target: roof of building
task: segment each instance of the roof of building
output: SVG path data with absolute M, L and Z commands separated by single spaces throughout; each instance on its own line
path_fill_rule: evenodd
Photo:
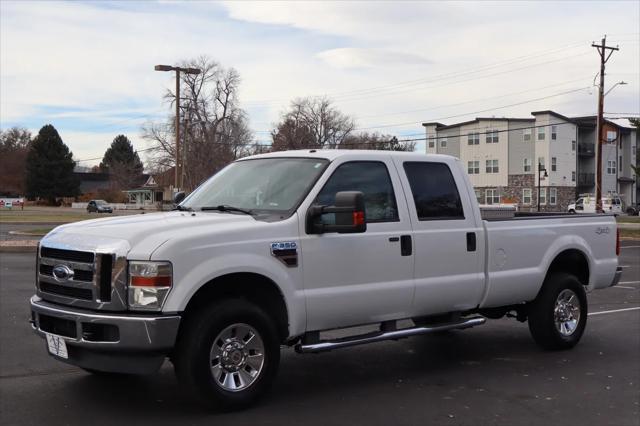
M 550 110 L 542 110 L 540 111 L 535 111 L 530 114 L 534 116 L 539 115 L 548 114 L 564 120 L 570 122 L 571 122 L 575 121 L 571 118 L 565 116 L 554 111 Z
M 532 118 L 520 118 L 498 117 L 476 117 L 475 119 L 463 122 L 447 125 L 440 123 L 434 122 L 422 123 L 422 126 L 436 125 L 436 130 L 444 130 L 459 127 L 464 125 L 471 124 L 483 121 L 503 121 L 526 122 L 532 122 L 536 120 Z
M 597 115 L 591 115 L 587 116 L 573 117 L 573 121 L 577 122 L 582 125 L 592 125 L 594 128 L 596 125 Z M 620 129 L 629 130 L 633 130 L 634 127 L 623 125 L 616 122 L 612 120 L 605 118 L 604 122 Z

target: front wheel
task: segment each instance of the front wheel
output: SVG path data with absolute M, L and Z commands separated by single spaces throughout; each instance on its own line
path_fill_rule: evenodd
M 532 336 L 538 345 L 547 350 L 557 350 L 570 349 L 579 342 L 586 326 L 587 316 L 587 302 L 586 293 L 583 286 L 574 275 L 562 273 L 556 273 L 547 278 L 539 295 L 529 306 L 528 317 L 529 328 Z
M 174 361 L 177 376 L 182 385 L 195 397 L 207 405 L 227 410 L 231 410 L 243 408 L 253 403 L 267 391 L 276 375 L 280 358 L 280 345 L 275 325 L 266 313 L 258 307 L 246 301 L 237 299 L 228 299 L 204 307 L 186 321 L 184 330 L 179 338 L 177 351 Z
M 569 214 L 576 214 L 576 211 L 572 209 L 570 211 L 569 209 Z

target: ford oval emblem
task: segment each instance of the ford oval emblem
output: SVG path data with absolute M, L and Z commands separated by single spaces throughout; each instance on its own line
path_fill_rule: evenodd
M 72 269 L 65 265 L 56 265 L 53 269 L 52 273 L 56 281 L 63 282 L 67 281 L 73 278 L 74 272 Z

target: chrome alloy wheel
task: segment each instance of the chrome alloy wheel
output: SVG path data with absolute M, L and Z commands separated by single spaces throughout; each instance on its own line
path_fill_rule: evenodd
M 564 289 L 557 297 L 554 310 L 554 320 L 556 328 L 562 336 L 571 336 L 577 328 L 580 320 L 580 315 L 581 305 L 578 297 L 573 290 L 568 289 Z
M 265 351 L 263 342 L 259 334 L 252 326 L 242 323 L 237 323 L 231 325 L 220 332 L 214 341 L 210 351 L 210 370 L 215 381 L 223 390 L 234 392 L 244 390 L 253 384 L 259 376 L 264 365 L 264 355 Z

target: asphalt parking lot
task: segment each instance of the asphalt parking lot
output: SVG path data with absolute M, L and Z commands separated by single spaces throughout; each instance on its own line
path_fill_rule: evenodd
M 295 424 L 320 425 L 435 425 L 640 425 L 640 309 L 640 283 L 640 242 L 624 242 L 620 262 L 625 267 L 620 286 L 595 292 L 589 296 L 590 314 L 585 334 L 578 347 L 566 352 L 543 352 L 532 342 L 526 325 L 510 319 L 491 321 L 482 327 L 435 336 L 424 336 L 313 355 L 297 355 L 290 349 L 284 349 L 280 373 L 270 395 L 258 406 L 244 412 L 219 414 L 204 411 L 181 394 L 169 363 L 156 375 L 144 377 L 100 378 L 54 360 L 47 355 L 44 341 L 32 334 L 28 322 L 28 298 L 33 294 L 34 254 L 2 253 L 0 259 L 0 423 L 4 425 L 170 425 L 231 424 L 272 425 Z

